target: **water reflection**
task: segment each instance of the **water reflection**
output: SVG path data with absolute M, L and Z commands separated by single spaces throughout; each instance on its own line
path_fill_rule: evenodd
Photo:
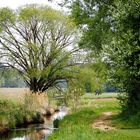
M 54 122 L 56 122 L 61 119 L 63 119 L 63 118 L 68 112 L 67 110 L 62 108 L 62 109 L 56 111 L 52 116 L 44 117 L 44 124 L 29 125 L 27 128 L 14 129 L 14 130 L 10 132 L 5 134 L 5 135 L 0 136 L 0 140 L 47 140 L 48 137 L 56 128 L 53 127 L 56 126 L 58 127 L 58 123 L 57 125 L 54 125 Z
M 18 129 L 14 130 L 0 137 L 0 140 L 42 140 L 47 139 L 47 138 L 53 131 L 53 126 L 44 125 L 40 124 L 42 125 L 33 125 L 28 127 L 30 128 Z

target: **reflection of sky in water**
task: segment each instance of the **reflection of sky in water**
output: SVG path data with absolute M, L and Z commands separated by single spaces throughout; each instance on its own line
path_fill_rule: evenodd
M 27 135 L 22 137 L 11 138 L 10 140 L 34 140 L 32 139 L 39 140 L 43 140 L 47 138 L 52 132 L 52 130 L 48 129 L 44 129 L 37 131 L 35 130 Z
M 59 112 L 58 113 L 53 115 L 53 120 L 59 119 L 60 120 L 64 118 L 65 115 L 66 117 L 67 112 L 63 111 Z
M 11 140 L 26 140 L 26 137 L 25 136 L 23 137 L 12 138 Z

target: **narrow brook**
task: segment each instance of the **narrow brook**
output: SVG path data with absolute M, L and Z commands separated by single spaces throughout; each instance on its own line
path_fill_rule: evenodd
M 58 124 L 59 120 L 63 119 L 63 117 L 67 115 L 67 111 L 65 110 L 60 110 L 60 111 L 56 113 L 50 118 L 46 118 L 44 124 L 35 124 L 29 125 L 26 127 L 22 128 L 18 128 L 14 129 L 9 132 L 2 135 L 0 135 L 0 140 L 47 140 L 48 136 L 58 129 L 59 125 Z

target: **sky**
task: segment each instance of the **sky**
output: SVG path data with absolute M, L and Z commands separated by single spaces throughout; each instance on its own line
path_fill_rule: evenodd
M 30 4 L 35 4 L 33 3 L 39 4 L 43 4 L 44 6 L 44 4 L 52 6 L 54 9 L 59 9 L 58 5 L 57 7 L 55 3 L 49 3 L 48 0 L 0 0 L 0 7 L 9 7 L 13 9 L 17 9 L 19 7 L 23 5 Z M 54 0 L 57 1 L 59 0 Z

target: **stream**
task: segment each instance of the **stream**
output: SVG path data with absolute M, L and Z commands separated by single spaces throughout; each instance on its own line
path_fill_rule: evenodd
M 57 125 L 57 121 L 61 120 L 62 119 L 67 115 L 67 111 L 62 109 L 60 111 L 51 116 L 51 118 L 46 118 L 44 124 L 36 124 L 28 125 L 27 127 L 21 128 L 12 129 L 11 131 L 2 135 L 0 135 L 0 140 L 47 140 L 48 136 L 58 129 L 58 125 L 54 126 L 54 122 L 55 120 Z

